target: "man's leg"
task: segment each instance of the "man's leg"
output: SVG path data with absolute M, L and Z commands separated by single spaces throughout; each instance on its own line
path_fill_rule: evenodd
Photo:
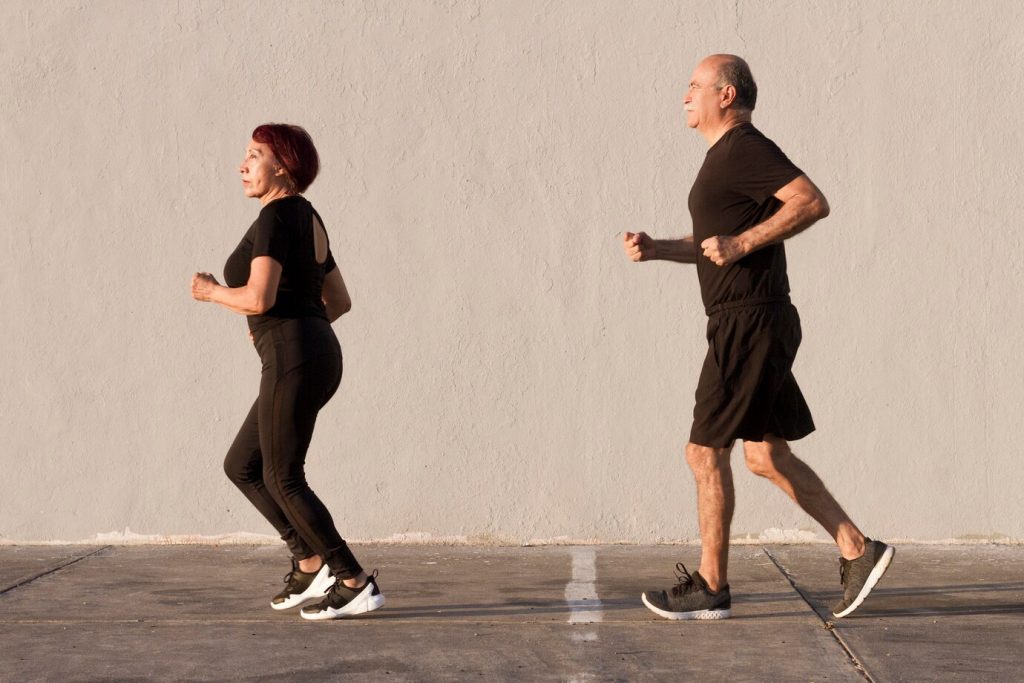
M 735 505 L 735 499 L 730 457 L 732 445 L 726 448 L 714 448 L 691 443 L 686 445 L 686 457 L 695 479 L 697 491 L 698 515 L 702 546 L 702 552 L 699 573 L 712 591 L 717 591 L 727 584 L 728 550 L 730 527 Z
M 842 557 L 850 560 L 860 557 L 864 552 L 865 540 L 863 535 L 811 468 L 793 454 L 785 440 L 771 435 L 765 435 L 765 441 L 744 441 L 744 450 L 747 466 L 753 473 L 766 478 L 779 487 L 830 534 L 838 545 Z
M 641 597 L 644 604 L 661 617 L 676 620 L 716 620 L 729 618 L 731 614 L 731 596 L 727 586 L 727 574 L 729 531 L 734 508 L 734 492 L 730 460 L 732 444 L 725 448 L 713 448 L 690 442 L 686 448 L 686 458 L 695 476 L 698 498 L 698 516 L 702 542 L 702 557 L 699 571 L 691 575 L 680 562 L 676 567 L 677 584 L 669 589 L 645 591 Z

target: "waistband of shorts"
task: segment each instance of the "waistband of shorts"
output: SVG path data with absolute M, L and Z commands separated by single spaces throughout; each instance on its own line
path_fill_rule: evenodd
M 764 297 L 745 299 L 717 304 L 706 308 L 705 311 L 709 317 L 716 314 L 729 311 L 737 310 L 769 305 L 788 304 L 792 302 L 787 294 L 786 296 Z

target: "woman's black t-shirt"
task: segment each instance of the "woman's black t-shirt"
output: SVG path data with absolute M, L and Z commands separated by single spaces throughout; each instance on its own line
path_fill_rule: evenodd
M 309 201 L 300 196 L 291 196 L 275 200 L 266 205 L 225 264 L 224 277 L 228 287 L 242 287 L 248 282 L 252 259 L 262 256 L 270 256 L 283 267 L 274 306 L 261 315 L 247 315 L 248 327 L 255 334 L 279 324 L 286 319 L 309 317 L 328 319 L 322 297 L 322 286 L 325 275 L 336 267 L 329 245 L 326 260 L 322 263 L 316 263 L 313 216 L 323 223 Z

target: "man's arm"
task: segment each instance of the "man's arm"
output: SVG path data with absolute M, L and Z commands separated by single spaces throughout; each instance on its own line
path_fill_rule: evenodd
M 783 241 L 801 232 L 829 214 L 830 209 L 825 197 L 806 175 L 801 175 L 778 190 L 774 196 L 784 203 L 777 212 L 767 220 L 749 229 L 737 236 L 717 236 L 709 238 L 700 244 L 704 254 L 717 265 L 725 266 L 765 246 Z
M 696 263 L 696 251 L 693 236 L 689 235 L 679 239 L 655 239 L 642 232 L 637 233 L 625 232 L 624 237 L 624 247 L 627 257 L 636 262 L 652 260 L 664 260 L 682 263 Z

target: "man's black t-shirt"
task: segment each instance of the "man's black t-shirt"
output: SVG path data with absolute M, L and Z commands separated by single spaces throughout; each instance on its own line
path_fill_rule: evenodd
M 292 196 L 272 201 L 264 207 L 237 247 L 227 260 L 224 270 L 225 282 L 230 287 L 242 287 L 248 282 L 252 259 L 261 256 L 270 256 L 282 265 L 282 273 L 274 306 L 263 314 L 247 316 L 250 330 L 254 333 L 273 327 L 285 319 L 312 317 L 328 319 L 322 299 L 322 287 L 325 274 L 337 267 L 329 248 L 324 264 L 315 261 L 314 216 L 323 224 L 312 205 L 302 196 Z
M 703 255 L 700 244 L 709 237 L 726 235 L 735 236 L 771 217 L 783 204 L 773 196 L 780 188 L 803 174 L 777 146 L 750 123 L 743 123 L 727 131 L 709 150 L 689 195 L 689 209 L 691 214 L 695 247 L 697 252 L 697 270 L 704 307 L 741 300 L 784 297 L 789 293 L 784 245 L 780 243 L 764 247 L 725 267 L 717 266 Z

